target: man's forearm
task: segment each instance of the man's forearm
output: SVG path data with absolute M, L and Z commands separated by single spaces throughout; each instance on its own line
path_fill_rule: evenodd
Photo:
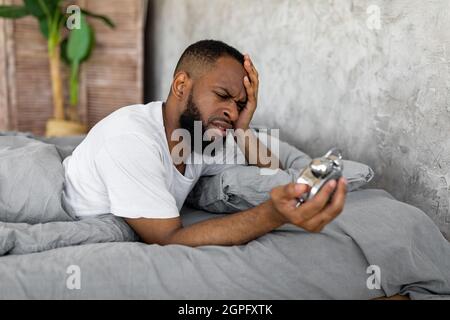
M 245 157 L 247 161 L 250 165 L 255 165 L 261 168 L 282 169 L 281 164 L 279 160 L 266 145 L 262 143 L 259 139 L 253 132 L 253 130 L 249 129 L 247 130 L 236 130 L 236 141 L 238 145 Z
M 165 244 L 180 244 L 190 246 L 213 245 L 237 245 L 246 243 L 259 237 L 283 225 L 284 221 L 274 210 L 270 200 L 258 206 L 248 210 L 218 218 L 215 218 L 197 223 L 177 230 L 166 239 Z

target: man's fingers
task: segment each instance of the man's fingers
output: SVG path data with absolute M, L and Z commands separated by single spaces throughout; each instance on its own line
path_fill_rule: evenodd
M 329 216 L 333 218 L 337 216 L 343 210 L 345 202 L 347 191 L 347 189 L 345 179 L 341 178 L 338 183 L 337 189 L 332 198 L 331 201 L 327 207 L 323 210 L 324 214 Z
M 344 207 L 346 195 L 346 185 L 345 180 L 341 178 L 338 183 L 337 189 L 333 196 L 331 201 L 325 208 L 325 209 L 305 222 L 305 227 L 309 230 L 315 232 L 319 232 L 329 223 L 339 215 L 342 211 Z
M 296 204 L 300 196 L 310 191 L 310 187 L 305 184 L 300 184 L 292 183 L 274 188 L 271 192 L 271 197 L 276 209 L 292 223 L 311 232 L 319 232 L 331 221 L 342 212 L 346 196 L 346 182 L 343 177 L 337 182 L 333 180 L 327 183 L 314 198 L 296 208 Z M 331 199 L 329 198 L 333 192 L 335 192 Z
M 289 201 L 291 200 L 295 200 L 301 196 L 304 193 L 308 192 L 309 188 L 309 186 L 304 184 L 299 184 L 291 183 L 286 185 L 275 188 L 272 191 L 272 197 L 274 197 L 278 200 L 285 200 Z
M 253 63 L 248 55 L 245 55 L 244 66 L 248 74 L 255 93 L 257 94 L 259 85 L 259 75 L 256 69 L 253 64 Z
M 320 190 L 318 194 L 317 194 L 311 199 L 307 201 L 298 208 L 299 214 L 302 214 L 306 220 L 310 219 L 319 212 L 323 210 L 323 209 L 327 204 L 333 191 L 335 190 L 336 186 L 336 180 L 331 180 Z
M 310 186 L 303 184 L 299 184 L 291 183 L 284 186 L 283 198 L 287 200 L 297 199 L 298 198 L 304 193 L 308 191 L 309 187 Z
M 258 77 L 259 79 L 259 74 L 253 62 L 248 54 L 247 54 L 244 56 L 245 60 L 249 61 L 250 65 L 250 66 L 255 74 L 257 79 Z
M 272 189 L 270 196 L 276 207 L 283 215 L 287 216 L 291 216 L 296 214 L 295 210 L 298 202 L 298 198 L 304 193 L 309 191 L 309 185 L 291 183 L 289 184 Z
M 246 77 L 245 75 L 244 80 L 244 85 L 246 89 L 247 92 L 247 96 L 248 102 L 253 103 L 256 101 L 255 92 L 253 87 L 247 75 Z
M 309 186 L 305 184 L 301 184 L 291 183 L 284 187 L 289 189 L 289 193 L 288 191 L 287 195 L 290 198 L 298 198 L 303 194 L 309 191 Z
M 246 60 L 244 64 L 245 66 L 245 68 L 249 76 L 252 83 L 252 84 L 257 85 L 258 85 L 259 81 L 258 73 L 257 73 L 256 69 L 252 66 L 250 61 L 248 60 Z

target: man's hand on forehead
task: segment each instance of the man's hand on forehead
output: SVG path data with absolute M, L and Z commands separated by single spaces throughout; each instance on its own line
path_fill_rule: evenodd
M 248 94 L 249 89 L 253 90 L 251 95 L 250 96 L 254 97 L 256 101 L 258 95 L 259 79 L 259 75 L 250 57 L 250 55 L 246 54 L 244 56 L 244 67 L 247 73 L 247 77 L 244 78 L 244 84 L 250 80 L 250 87 L 246 86 L 247 92 Z
M 257 71 L 249 55 L 245 53 L 244 58 L 244 67 L 247 73 L 243 80 L 244 86 L 246 90 L 247 96 L 247 102 L 245 108 L 241 112 L 235 126 L 236 129 L 240 129 L 247 130 L 249 127 L 252 118 L 257 106 L 257 101 L 259 85 L 259 76 Z

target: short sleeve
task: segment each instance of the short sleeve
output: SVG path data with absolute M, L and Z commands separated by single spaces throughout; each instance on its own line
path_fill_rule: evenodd
M 161 219 L 178 217 L 179 215 L 174 196 L 168 191 L 167 175 L 157 143 L 144 136 L 136 134 L 127 134 L 108 139 L 99 151 L 94 160 L 98 172 L 105 185 L 110 203 L 111 214 L 128 218 L 152 218 Z

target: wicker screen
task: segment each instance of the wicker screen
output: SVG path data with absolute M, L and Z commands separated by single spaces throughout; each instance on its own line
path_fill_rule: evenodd
M 111 29 L 97 20 L 90 20 L 96 32 L 97 45 L 89 61 L 82 66 L 80 78 L 80 93 L 79 112 L 81 121 L 91 127 L 101 119 L 113 111 L 123 106 L 143 102 L 143 37 L 146 6 L 144 0 L 79 0 L 78 3 L 91 11 L 107 15 L 115 22 L 117 28 Z M 44 134 L 46 120 L 52 117 L 53 111 L 46 43 L 39 31 L 36 20 L 30 16 L 19 20 L 11 21 L 0 20 L 0 130 L 13 130 L 28 131 L 38 134 Z M 67 80 L 68 68 L 63 66 L 65 94 L 67 96 Z M 0 0 L 0 3 L 13 3 L 20 4 L 22 0 Z

